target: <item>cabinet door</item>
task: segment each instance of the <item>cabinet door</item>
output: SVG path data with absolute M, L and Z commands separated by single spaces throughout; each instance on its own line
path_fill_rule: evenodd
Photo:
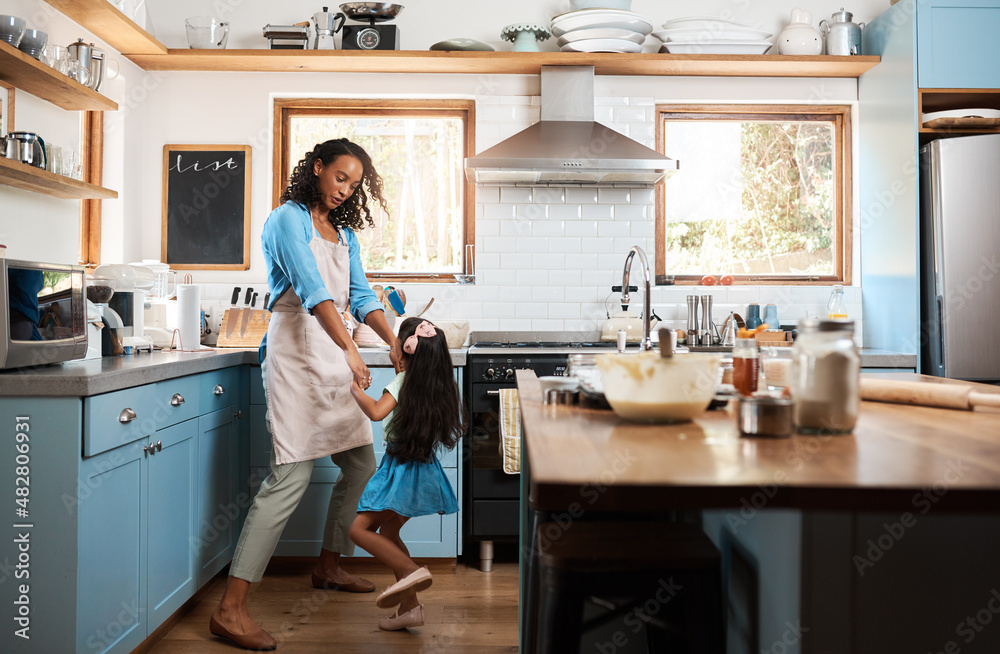
M 147 503 L 147 635 L 151 633 L 195 592 L 195 554 L 196 480 L 198 421 L 193 419 L 159 431 L 149 439 L 151 447 L 146 457 L 148 482 Z
M 82 460 L 80 471 L 78 565 L 78 609 L 77 652 L 130 651 L 146 638 L 146 542 L 147 514 L 146 509 L 147 469 L 142 447 L 149 444 L 143 440 Z
M 995 64 L 1000 58 L 1000 4 L 997 0 L 920 0 L 917 12 L 917 40 L 918 86 L 922 88 L 1000 88 L 1000 68 Z
M 239 483 L 239 455 L 236 422 L 236 408 L 226 408 L 199 417 L 199 428 L 197 475 L 198 500 L 196 540 L 197 544 L 198 586 L 203 585 L 230 561 L 234 552 L 239 529 L 240 508 L 238 503 Z

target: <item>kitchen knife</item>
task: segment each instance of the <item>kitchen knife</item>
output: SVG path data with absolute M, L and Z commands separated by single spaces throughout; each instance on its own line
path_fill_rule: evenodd
M 270 313 L 269 309 L 269 305 L 270 291 L 265 296 L 262 306 L 262 313 L 265 320 Z
M 249 308 L 244 307 L 240 333 L 241 339 L 244 335 L 250 318 L 253 314 L 256 301 L 258 294 L 254 292 L 249 304 Z
M 229 338 L 234 330 L 236 319 L 238 315 L 238 309 L 235 308 L 238 301 L 241 288 L 237 286 L 234 288 L 231 300 L 231 308 L 229 314 L 229 320 L 226 327 L 226 338 Z

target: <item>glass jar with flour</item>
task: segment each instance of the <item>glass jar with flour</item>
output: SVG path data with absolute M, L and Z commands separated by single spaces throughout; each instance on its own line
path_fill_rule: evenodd
M 860 358 L 853 339 L 854 323 L 849 320 L 829 320 L 807 319 L 798 324 L 799 335 L 793 347 L 792 377 L 790 386 L 792 396 L 795 400 L 794 422 L 799 432 L 815 434 L 838 434 L 851 432 L 856 422 L 860 404 L 859 384 Z

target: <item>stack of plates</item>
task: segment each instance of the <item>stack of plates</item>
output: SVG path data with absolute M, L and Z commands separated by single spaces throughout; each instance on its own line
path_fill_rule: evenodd
M 642 44 L 653 27 L 649 21 L 635 12 L 625 10 L 594 8 L 565 13 L 552 18 L 551 31 L 562 51 L 575 52 L 598 52 L 639 53 L 642 49 Z
M 767 39 L 772 34 L 755 29 L 754 26 L 736 21 L 713 17 L 686 17 L 665 22 L 662 29 L 651 33 L 663 43 L 659 51 L 680 54 L 764 54 L 772 45 Z

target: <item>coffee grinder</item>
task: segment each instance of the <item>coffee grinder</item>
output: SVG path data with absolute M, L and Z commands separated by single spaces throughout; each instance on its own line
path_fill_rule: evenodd
M 341 11 L 351 20 L 368 23 L 368 25 L 345 24 L 343 27 L 342 50 L 399 50 L 399 33 L 396 25 L 376 24 L 391 20 L 402 11 L 403 6 L 398 4 L 370 2 L 353 2 L 340 5 Z

